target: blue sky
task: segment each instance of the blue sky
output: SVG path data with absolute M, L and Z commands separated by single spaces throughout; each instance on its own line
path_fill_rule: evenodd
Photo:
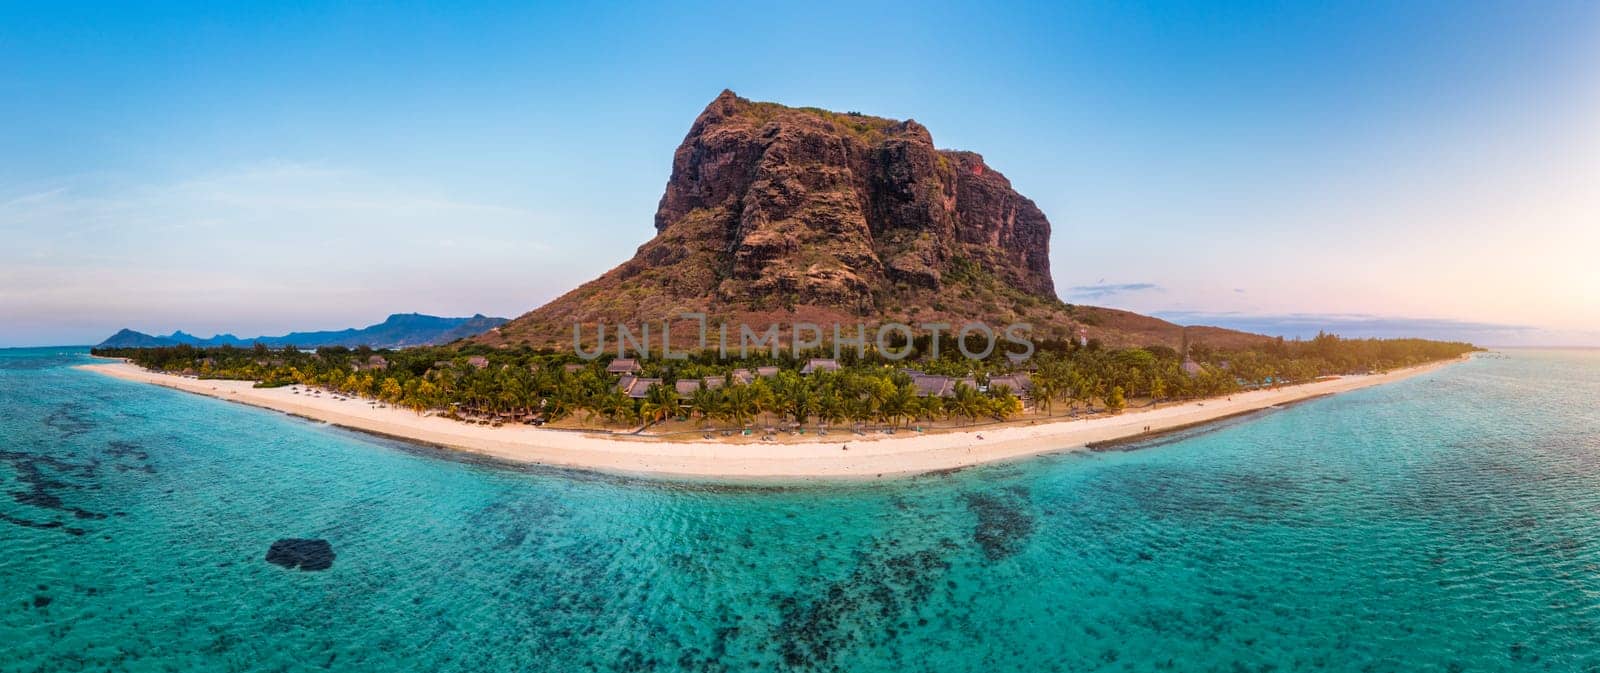
M 921 120 L 941 147 L 979 151 L 1051 217 L 1053 271 L 1062 299 L 1294 334 L 1321 320 L 1336 329 L 1467 337 L 1490 343 L 1600 344 L 1600 226 L 1600 5 L 1593 3 L 1275 3 L 1042 5 L 807 3 L 784 9 L 719 3 L 676 6 L 490 3 L 444 9 L 418 4 L 89 3 L 0 3 L 0 341 L 0 345 L 91 343 L 126 325 L 143 331 L 256 334 L 368 324 L 394 312 L 518 315 L 623 261 L 648 237 L 673 150 L 700 109 L 725 87 L 749 98 Z

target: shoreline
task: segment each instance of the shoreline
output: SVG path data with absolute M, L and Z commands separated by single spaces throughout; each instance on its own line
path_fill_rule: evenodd
M 514 463 L 666 480 L 737 482 L 886 479 L 940 472 L 1049 454 L 1106 448 L 1142 441 L 1274 407 L 1405 379 L 1463 361 L 1466 357 L 1377 374 L 1346 376 L 1273 390 L 1257 390 L 1112 416 L 1007 423 L 1003 426 L 910 435 L 849 436 L 826 442 L 733 443 L 585 433 L 525 426 L 477 426 L 391 407 L 375 408 L 367 399 L 297 396 L 288 387 L 257 389 L 252 381 L 188 379 L 177 375 L 150 372 L 128 362 L 78 365 L 76 369 L 278 411 L 288 415 L 396 440 L 466 452 Z

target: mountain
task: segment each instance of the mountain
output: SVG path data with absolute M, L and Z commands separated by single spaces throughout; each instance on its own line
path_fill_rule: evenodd
M 143 348 L 187 344 L 198 346 L 231 346 L 246 347 L 259 343 L 274 347 L 292 345 L 302 348 L 314 348 L 324 346 L 368 346 L 376 348 L 399 348 L 448 343 L 482 333 L 506 323 L 507 319 L 475 315 L 469 318 L 446 318 L 413 313 L 391 315 L 384 322 L 364 328 L 335 331 L 299 332 L 273 337 L 239 338 L 227 333 L 204 339 L 179 331 L 167 336 L 152 336 L 124 328 L 98 346 Z
M 1017 193 L 1005 177 L 973 152 L 936 149 L 930 132 L 919 123 L 746 100 L 725 90 L 702 111 L 675 152 L 671 174 L 654 219 L 655 235 L 619 267 L 474 341 L 502 346 L 519 344 L 570 348 L 575 323 L 592 335 L 595 323 L 656 324 L 685 312 L 705 312 L 713 323 L 746 324 L 758 330 L 771 323 L 857 324 L 982 321 L 997 328 L 1015 322 L 1031 322 L 1036 338 L 1071 337 L 1081 328 L 1113 345 L 1180 344 L 1182 326 L 1109 309 L 1068 306 L 1056 297 L 1049 264 L 1050 223 L 1033 201 Z M 1260 341 L 1266 337 L 1218 329 L 1211 340 Z M 675 343 L 692 337 L 683 330 L 674 330 Z
M 175 345 L 179 342 L 170 337 L 156 337 L 129 329 L 124 328 L 98 345 L 98 347 L 125 348 L 151 348 Z

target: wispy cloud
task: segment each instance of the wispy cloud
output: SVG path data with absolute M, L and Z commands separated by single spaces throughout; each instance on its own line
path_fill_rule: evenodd
M 1136 283 L 1108 284 L 1102 282 L 1097 284 L 1074 286 L 1068 289 L 1068 298 L 1080 300 L 1098 300 L 1117 295 L 1139 292 L 1152 291 L 1160 291 L 1161 287 L 1157 284 L 1144 282 Z

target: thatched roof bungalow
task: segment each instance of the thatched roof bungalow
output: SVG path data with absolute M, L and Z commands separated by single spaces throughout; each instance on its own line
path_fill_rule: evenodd
M 611 361 L 608 365 L 606 371 L 611 374 L 636 374 L 643 370 L 637 359 L 627 358 L 618 358 Z
M 834 372 L 840 369 L 839 363 L 833 359 L 814 358 L 809 360 L 800 370 L 800 374 L 807 375 L 817 372 L 824 371 Z
M 935 397 L 950 398 L 955 396 L 955 389 L 957 384 L 963 384 L 976 390 L 978 388 L 975 378 L 971 377 L 957 378 L 945 376 L 919 374 L 912 377 L 912 383 L 919 397 Z
M 663 381 L 659 378 L 640 378 L 630 374 L 622 376 L 618 383 L 618 390 L 630 398 L 635 399 L 645 399 L 651 386 L 659 384 Z
M 1001 376 L 994 376 L 989 379 L 988 389 L 993 390 L 1000 386 L 1005 386 L 1014 394 L 1020 397 L 1030 394 L 1033 388 L 1032 378 L 1026 374 L 1010 374 Z
M 953 397 L 954 381 L 951 377 L 936 375 L 918 375 L 912 377 L 912 383 L 919 397 Z

